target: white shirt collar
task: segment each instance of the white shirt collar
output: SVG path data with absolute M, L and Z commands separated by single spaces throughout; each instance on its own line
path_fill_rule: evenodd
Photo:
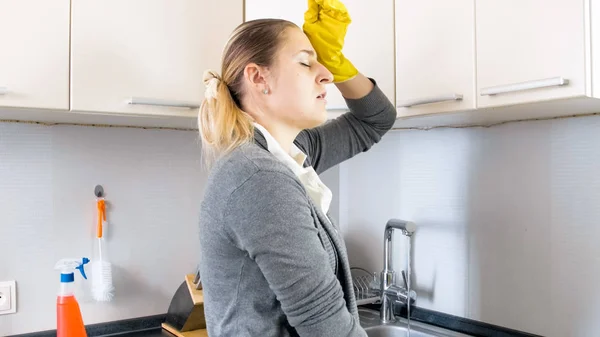
M 260 124 L 254 122 L 254 126 L 263 134 L 267 143 L 268 151 L 272 153 L 275 157 L 291 169 L 303 184 L 307 192 L 312 199 L 321 209 L 326 215 L 332 200 L 332 191 L 322 182 L 317 174 L 312 167 L 303 167 L 307 155 L 300 150 L 293 142 L 289 153 L 287 153 L 273 136 Z
M 274 137 L 270 134 L 268 130 L 258 123 L 254 123 L 255 127 L 261 131 L 267 142 L 267 146 L 269 151 L 277 158 L 288 166 L 297 174 L 297 169 L 302 168 L 306 159 L 306 154 L 301 151 L 293 142 L 289 154 L 285 151 Z

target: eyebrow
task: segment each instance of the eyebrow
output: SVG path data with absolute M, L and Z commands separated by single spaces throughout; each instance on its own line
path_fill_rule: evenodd
M 315 56 L 315 52 L 313 50 L 303 49 L 304 50 L 300 50 L 297 54 L 304 53 L 308 54 L 310 56 Z

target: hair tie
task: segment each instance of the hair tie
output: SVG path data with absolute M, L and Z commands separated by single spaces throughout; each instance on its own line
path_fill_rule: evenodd
M 209 100 L 216 99 L 218 94 L 218 86 L 221 81 L 221 79 L 217 72 L 210 70 L 206 70 L 203 76 L 203 80 L 206 87 L 205 92 L 205 98 Z

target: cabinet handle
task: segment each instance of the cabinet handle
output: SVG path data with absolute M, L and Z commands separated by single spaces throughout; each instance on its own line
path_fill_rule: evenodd
M 420 105 L 450 101 L 459 101 L 463 99 L 463 95 L 459 94 L 452 94 L 450 95 L 431 97 L 409 100 L 397 106 L 397 108 L 406 107 L 410 107 Z
M 505 85 L 494 86 L 492 87 L 482 88 L 480 94 L 481 96 L 492 95 L 522 91 L 541 88 L 556 86 L 563 86 L 568 84 L 569 80 L 562 77 L 555 77 L 549 78 L 523 82 Z
M 162 106 L 169 107 L 184 108 L 195 109 L 200 107 L 200 105 L 195 103 L 176 101 L 163 100 L 150 98 L 136 97 L 132 97 L 128 100 L 128 104 L 135 105 L 143 105 Z
M 8 88 L 6 87 L 1 87 L 0 85 L 0 95 L 4 95 L 8 93 Z

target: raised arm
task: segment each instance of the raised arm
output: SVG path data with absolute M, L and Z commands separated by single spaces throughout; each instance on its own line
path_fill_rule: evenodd
M 303 149 L 310 157 L 313 167 L 319 173 L 359 153 L 367 150 L 381 139 L 384 134 L 392 127 L 396 117 L 395 107 L 383 93 L 374 81 L 362 75 L 342 53 L 346 30 L 351 21 L 350 17 L 346 8 L 339 0 L 308 0 L 308 9 L 305 14 L 303 29 L 317 53 L 318 59 L 333 75 L 335 84 L 345 99 L 350 111 L 335 120 L 313 129 L 305 130 L 299 134 L 295 141 L 296 145 Z
M 295 143 L 308 154 L 316 172 L 320 173 L 362 152 L 366 151 L 379 141 L 384 134 L 390 130 L 394 123 L 396 116 L 396 109 L 385 95 L 375 83 L 362 75 L 358 76 L 342 84 L 348 87 L 354 93 L 358 93 L 366 87 L 362 79 L 371 83 L 372 89 L 365 97 L 355 99 L 345 98 L 350 111 L 331 121 L 316 128 L 304 130 L 297 137 Z M 352 83 L 356 83 L 355 88 Z

